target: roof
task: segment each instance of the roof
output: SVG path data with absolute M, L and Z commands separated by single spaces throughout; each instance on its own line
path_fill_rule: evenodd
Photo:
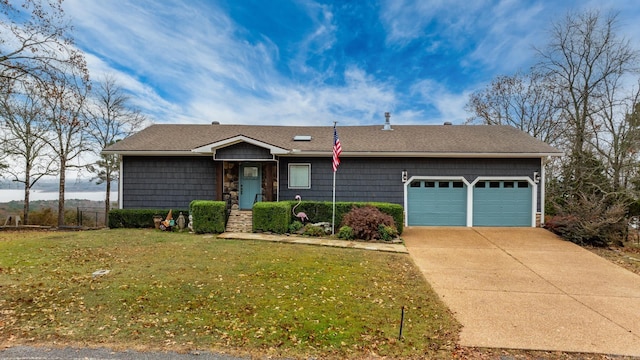
M 561 151 L 511 126 L 493 125 L 393 125 L 391 130 L 382 130 L 382 124 L 372 126 L 339 126 L 337 130 L 343 149 L 342 156 L 451 156 L 526 157 L 561 156 Z M 104 149 L 105 154 L 140 155 L 185 155 L 197 153 L 212 154 L 216 149 L 244 141 L 270 149 L 273 154 L 283 155 L 330 156 L 333 144 L 333 126 L 275 126 L 253 125 L 225 125 L 221 124 L 199 125 L 158 124 L 149 127 Z M 311 136 L 311 141 L 294 141 L 294 136 Z

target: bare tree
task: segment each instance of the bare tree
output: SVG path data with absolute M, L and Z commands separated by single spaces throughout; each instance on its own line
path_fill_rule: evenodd
M 95 144 L 94 151 L 100 158 L 86 168 L 94 174 L 98 184 L 106 183 L 105 210 L 105 224 L 108 224 L 108 215 L 110 208 L 110 201 L 111 182 L 119 177 L 120 158 L 116 155 L 100 155 L 102 149 L 130 135 L 139 130 L 146 119 L 140 112 L 131 105 L 131 99 L 117 83 L 114 77 L 107 75 L 102 80 L 96 90 L 92 92 L 91 102 L 86 108 L 84 115 L 88 125 L 88 139 Z
M 74 68 L 88 81 L 88 71 L 83 53 L 74 47 L 72 38 L 68 36 L 72 28 L 66 20 L 62 6 L 62 0 L 0 0 L 0 80 L 16 80 L 28 79 L 43 83 L 49 82 L 52 76 L 65 71 L 69 66 Z M 0 81 L 0 92 L 6 91 L 6 82 Z
M 24 184 L 24 197 L 23 224 L 29 224 L 30 189 L 43 177 L 47 175 L 55 175 L 57 171 L 56 164 L 47 153 L 47 142 L 42 138 L 48 134 L 48 125 L 44 118 L 45 116 L 42 101 L 40 94 L 36 86 L 32 86 L 27 83 L 23 82 L 19 86 L 24 91 L 13 91 L 0 97 L 0 118 L 5 128 L 2 151 L 10 157 L 14 166 L 8 168 L 7 172 L 13 181 Z
M 535 72 L 525 74 L 520 73 L 510 76 L 498 76 L 484 89 L 472 93 L 466 108 L 473 116 L 467 121 L 471 123 L 478 122 L 489 125 L 510 125 L 546 142 L 553 144 L 557 143 L 563 134 L 564 128 L 560 116 L 556 94 L 553 88 L 553 84 L 542 74 Z
M 607 108 L 614 105 L 618 98 L 624 76 L 632 74 L 637 66 L 638 52 L 632 48 L 628 40 L 620 37 L 616 33 L 616 15 L 603 16 L 597 11 L 588 11 L 581 13 L 570 13 L 562 20 L 553 24 L 548 45 L 538 51 L 541 60 L 537 66 L 538 70 L 553 81 L 562 110 L 562 117 L 566 122 L 568 139 L 570 143 L 569 154 L 571 168 L 567 169 L 566 176 L 575 180 L 574 188 L 568 190 L 573 193 L 594 185 L 585 183 L 590 177 L 585 175 L 592 170 L 585 166 L 594 152 L 593 145 L 598 132 L 604 130 Z
M 593 125 L 596 129 L 593 144 L 596 151 L 603 159 L 612 183 L 612 191 L 617 192 L 625 192 L 630 189 L 630 182 L 637 166 L 640 137 L 640 89 L 636 89 L 633 94 L 625 98 L 606 98 L 598 99 L 602 104 L 603 110 L 593 117 L 597 119 L 597 125 Z M 612 91 L 610 95 L 616 94 Z
M 58 226 L 64 226 L 66 171 L 70 168 L 82 166 L 78 163 L 73 164 L 73 160 L 79 160 L 80 156 L 90 150 L 87 146 L 86 137 L 86 124 L 81 117 L 89 88 L 80 77 L 73 73 L 73 69 L 69 69 L 69 73 L 62 73 L 50 83 L 42 85 L 44 93 L 43 99 L 45 105 L 47 120 L 50 127 L 51 136 L 47 138 L 47 143 L 55 155 L 58 164 L 59 188 L 58 211 Z

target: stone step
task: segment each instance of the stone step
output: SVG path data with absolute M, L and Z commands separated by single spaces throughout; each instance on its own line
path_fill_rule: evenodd
M 231 210 L 225 231 L 228 232 L 241 232 L 250 233 L 253 231 L 252 226 L 252 210 Z

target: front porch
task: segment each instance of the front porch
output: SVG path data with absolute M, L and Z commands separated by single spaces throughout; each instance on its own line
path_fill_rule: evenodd
M 231 209 L 238 210 L 250 210 L 255 202 L 264 201 L 278 201 L 278 174 L 276 161 L 217 161 L 216 168 L 217 200 L 221 200 L 226 201 Z

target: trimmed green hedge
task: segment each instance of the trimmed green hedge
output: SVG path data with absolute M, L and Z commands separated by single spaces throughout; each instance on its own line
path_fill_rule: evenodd
M 154 228 L 155 226 L 153 219 L 154 216 L 158 215 L 164 220 L 169 213 L 169 209 L 115 209 L 109 211 L 109 219 L 108 228 Z M 179 213 L 182 212 L 185 219 L 188 222 L 189 211 L 185 210 L 176 209 L 172 211 L 173 220 L 177 220 Z
M 190 203 L 190 213 L 193 217 L 193 231 L 196 233 L 221 233 L 225 231 L 225 202 L 221 201 L 199 200 L 195 200 Z
M 342 222 L 343 217 L 354 207 L 374 206 L 382 212 L 392 216 L 396 225 L 399 234 L 402 234 L 404 223 L 404 210 L 402 206 L 397 204 L 380 202 L 336 202 L 335 227 L 337 232 Z M 332 222 L 332 202 L 302 201 L 299 206 L 295 208 L 295 213 L 304 212 L 309 218 L 312 223 L 323 222 Z M 292 208 L 299 202 L 295 201 L 286 201 Z M 292 219 L 297 221 L 297 218 L 292 215 Z
M 256 231 L 272 232 L 282 234 L 288 231 L 291 220 L 291 206 L 289 202 L 257 202 L 253 208 L 253 230 Z

